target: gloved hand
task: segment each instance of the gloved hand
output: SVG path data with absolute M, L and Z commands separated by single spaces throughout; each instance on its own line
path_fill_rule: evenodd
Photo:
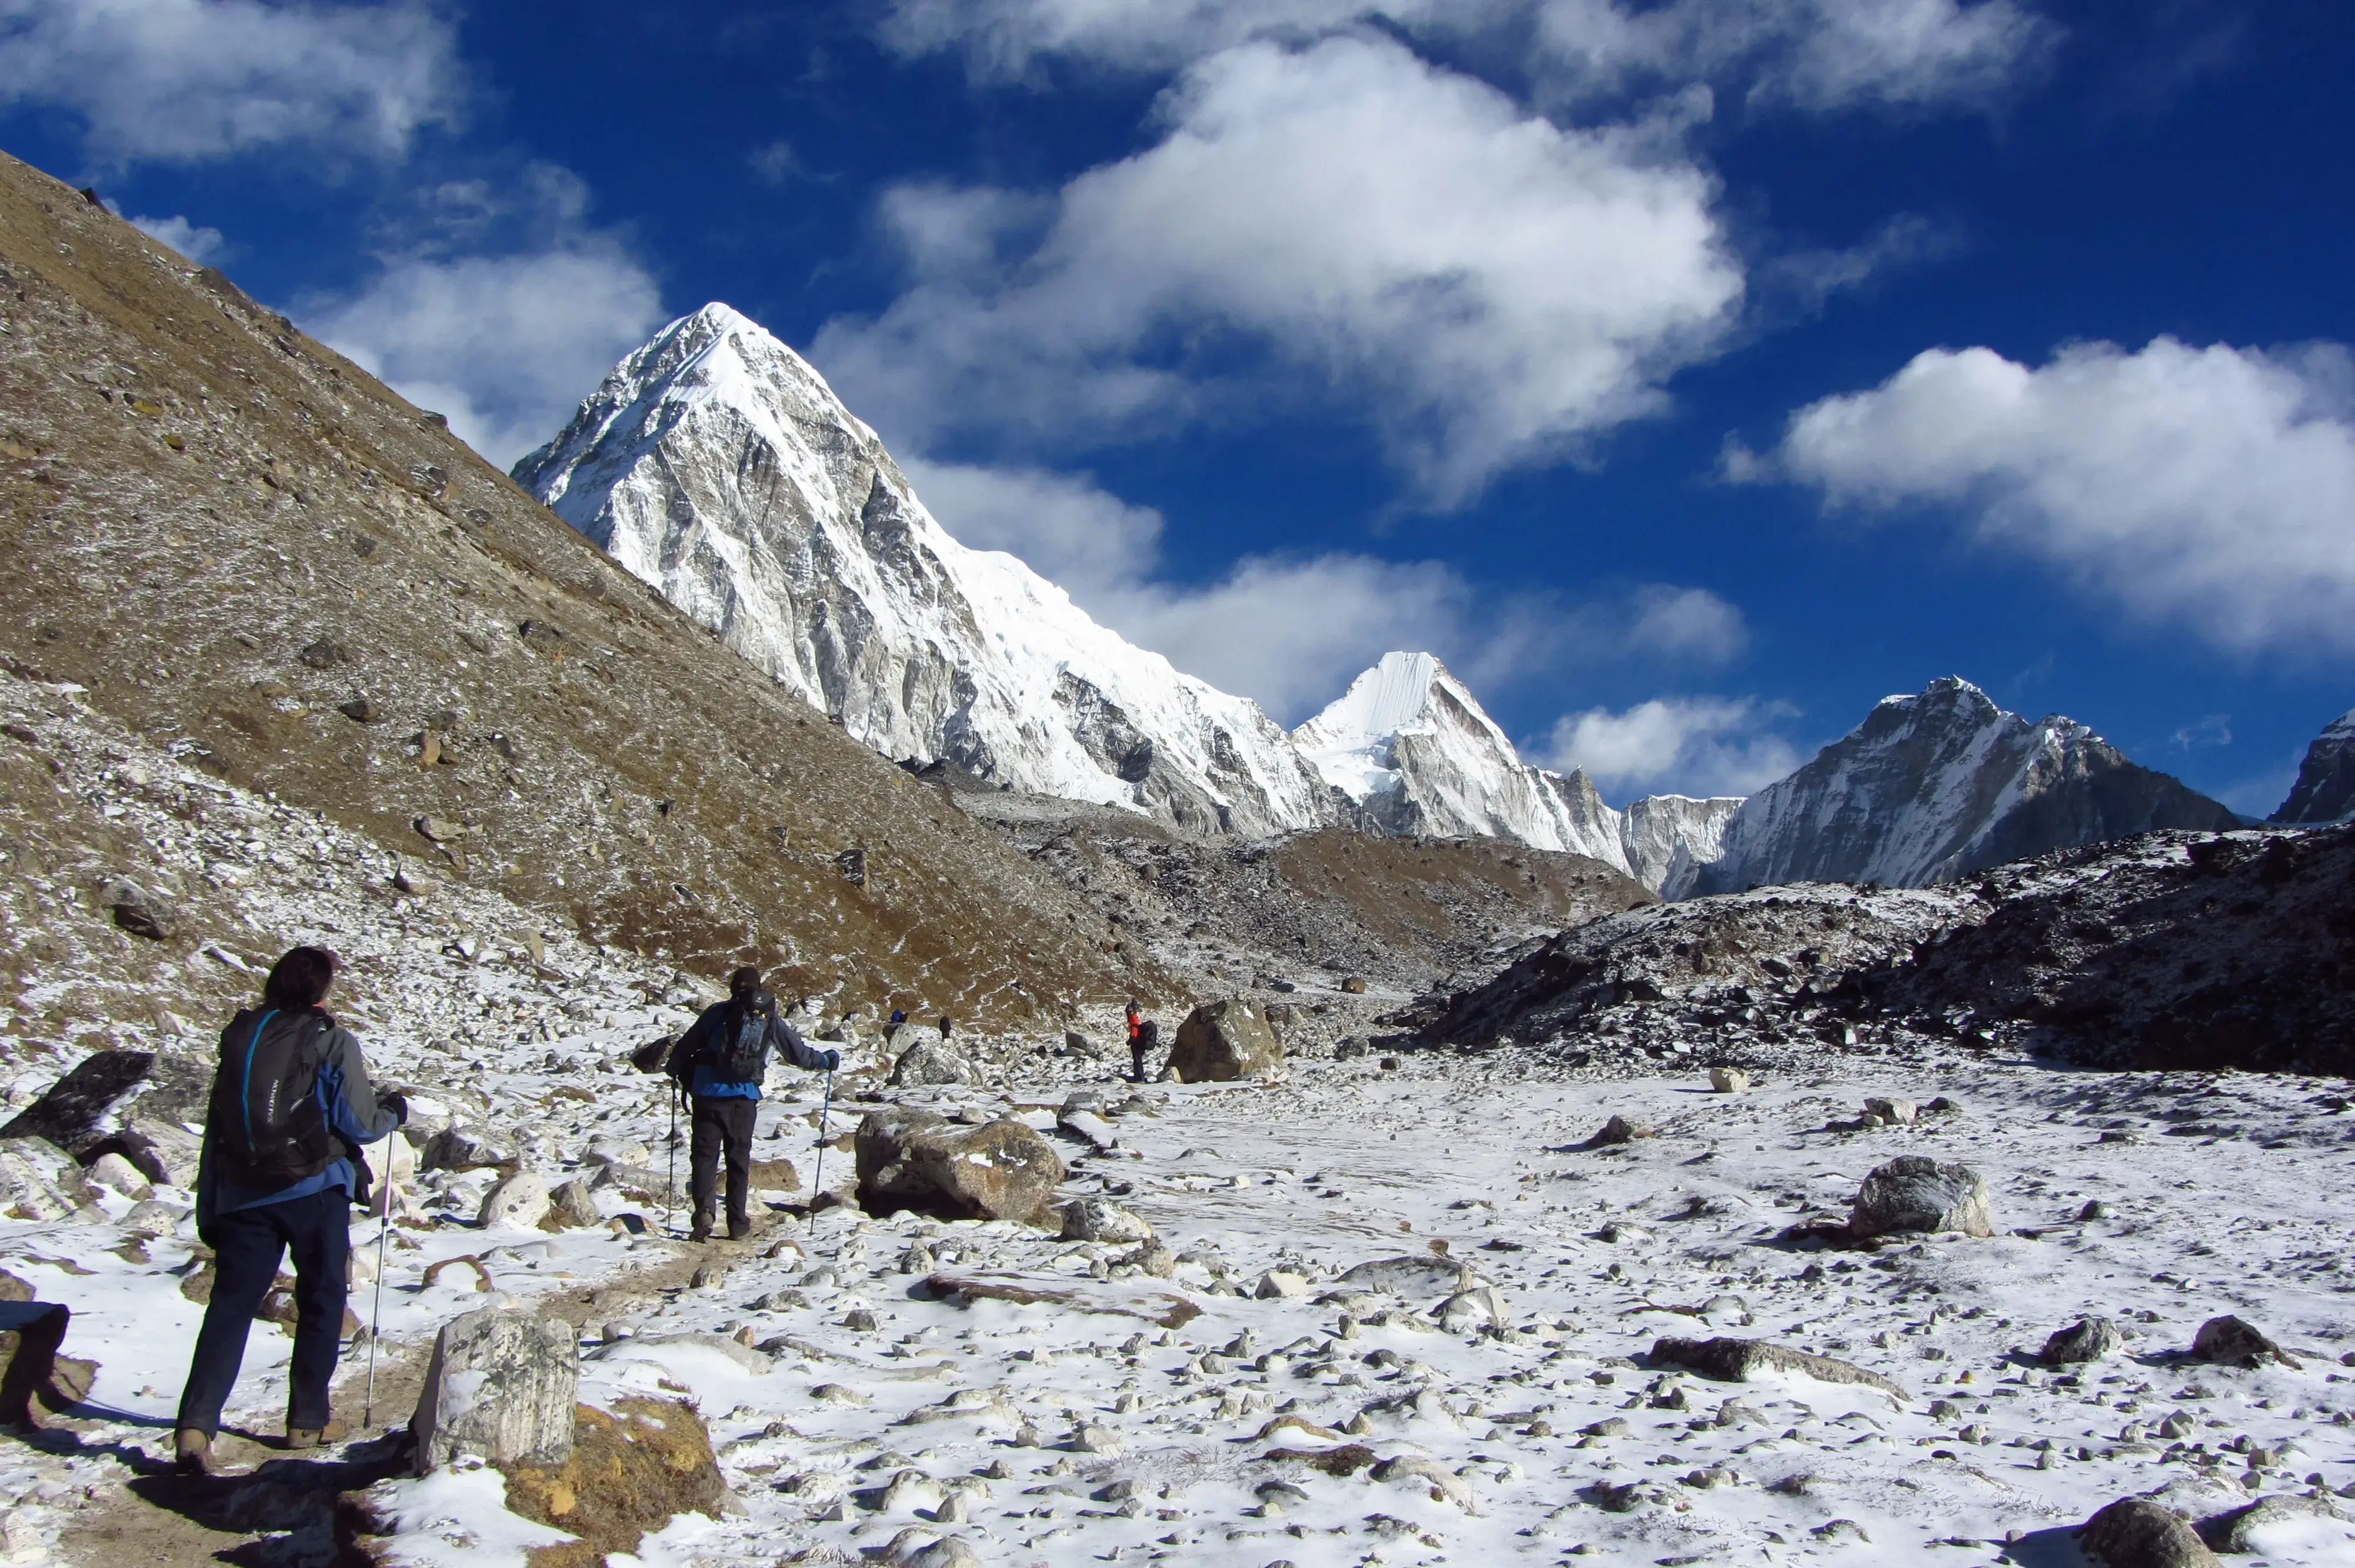
M 841 1056 L 838 1051 L 829 1049 L 824 1053 L 825 1066 L 829 1073 L 836 1071 L 840 1065 Z
M 388 1090 L 379 1093 L 377 1097 L 380 1107 L 390 1111 L 396 1117 L 396 1127 L 405 1126 L 410 1118 L 410 1108 L 405 1096 L 397 1091 Z

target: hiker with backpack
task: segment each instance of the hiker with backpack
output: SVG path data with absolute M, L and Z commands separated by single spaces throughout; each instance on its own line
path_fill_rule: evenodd
M 730 975 L 730 999 L 706 1010 L 677 1044 L 667 1066 L 679 1092 L 691 1099 L 691 1240 L 706 1242 L 713 1232 L 719 1165 L 725 1155 L 729 1238 L 739 1241 L 750 1234 L 749 1199 L 752 1138 L 771 1048 L 796 1067 L 831 1074 L 839 1065 L 839 1053 L 812 1049 L 779 1014 L 776 1000 L 764 989 L 760 970 L 747 965 Z
M 404 1097 L 373 1087 L 357 1040 L 323 1008 L 337 962 L 325 948 L 299 945 L 286 952 L 269 972 L 260 1006 L 240 1011 L 223 1033 L 202 1141 L 196 1196 L 198 1236 L 214 1250 L 214 1281 L 176 1423 L 176 1461 L 185 1471 L 210 1473 L 221 1412 L 236 1381 L 251 1323 L 275 1282 L 282 1258 L 291 1253 L 296 1277 L 294 1330 L 285 1440 L 288 1449 L 317 1448 L 328 1438 L 330 1390 L 346 1309 L 351 1205 L 367 1195 L 358 1146 L 382 1139 L 408 1119 Z

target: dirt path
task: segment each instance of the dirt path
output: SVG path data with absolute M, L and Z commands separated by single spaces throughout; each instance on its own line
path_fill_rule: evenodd
M 375 1435 L 356 1434 L 365 1393 L 366 1357 L 347 1358 L 336 1385 L 335 1406 L 357 1429 L 354 1440 L 304 1459 L 282 1455 L 273 1436 L 224 1429 L 216 1448 L 222 1464 L 240 1473 L 203 1478 L 182 1477 L 142 1448 L 91 1436 L 105 1429 L 98 1422 L 65 1420 L 24 1440 L 52 1454 L 109 1452 L 133 1474 L 128 1483 L 93 1499 L 89 1510 L 60 1533 L 57 1560 L 81 1568 L 234 1563 L 242 1568 L 323 1568 L 334 1559 L 333 1512 L 336 1496 L 406 1469 L 406 1419 L 421 1395 L 431 1342 L 384 1346 L 376 1368 Z M 741 1244 L 682 1245 L 607 1279 L 546 1298 L 534 1305 L 538 1315 L 563 1319 L 578 1330 L 591 1319 L 623 1311 L 633 1302 L 680 1290 L 706 1266 L 730 1269 L 797 1231 L 783 1223 Z

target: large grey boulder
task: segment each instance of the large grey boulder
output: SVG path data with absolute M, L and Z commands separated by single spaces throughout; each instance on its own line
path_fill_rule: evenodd
M 2084 1556 L 2107 1568 L 2222 1568 L 2221 1564 L 2188 1520 L 2158 1502 L 2148 1498 L 2128 1498 L 2109 1504 L 2092 1516 L 2078 1541 Z
M 212 1065 L 196 1055 L 126 1050 L 106 1050 L 86 1056 L 30 1106 L 0 1127 L 0 1139 L 38 1137 L 87 1163 L 108 1152 L 122 1152 L 135 1164 L 142 1163 L 123 1136 L 127 1117 L 171 1126 L 204 1120 L 211 1086 Z
M 2051 1335 L 2041 1351 L 2040 1359 L 2050 1365 L 2096 1361 L 2115 1352 L 2123 1343 L 2122 1336 L 2109 1319 L 2090 1317 Z
M 915 1209 L 949 1218 L 1008 1219 L 1035 1224 L 1052 1223 L 1051 1200 L 1066 1173 L 1062 1160 L 1040 1135 L 1021 1122 L 1003 1118 L 977 1127 L 955 1124 L 930 1112 L 894 1107 L 868 1113 L 861 1121 L 855 1137 L 858 1202 L 870 1215 Z
M 901 1054 L 895 1064 L 890 1083 L 896 1087 L 935 1086 L 975 1086 L 983 1083 L 982 1075 L 970 1061 L 943 1039 L 922 1039 Z
M 1846 1361 L 1796 1351 L 1766 1341 L 1721 1337 L 1705 1340 L 1663 1337 L 1656 1341 L 1649 1355 L 1656 1365 L 1680 1367 L 1714 1381 L 1750 1382 L 1757 1373 L 1799 1374 L 1822 1383 L 1867 1386 L 1902 1399 L 1906 1391 L 1893 1381 Z
M 64 1219 L 92 1199 L 91 1192 L 80 1166 L 63 1150 L 39 1138 L 0 1138 L 0 1217 L 46 1222 Z
M 2228 1315 L 2206 1320 L 2196 1332 L 2190 1355 L 2212 1363 L 2250 1370 L 2276 1361 L 2293 1367 L 2299 1365 L 2299 1360 L 2245 1320 Z
M 1273 1077 L 1282 1071 L 1284 1050 L 1259 1004 L 1240 997 L 1198 1006 L 1179 1026 L 1167 1065 L 1180 1082 L 1193 1083 Z
M 579 1373 L 575 1331 L 564 1321 L 487 1307 L 463 1315 L 445 1325 L 437 1337 L 411 1429 L 416 1444 L 416 1472 L 421 1476 L 465 1454 L 497 1463 L 561 1465 L 571 1456 Z
M 1988 1190 L 1979 1173 L 1968 1167 L 1911 1155 L 1898 1158 L 1870 1172 L 1852 1204 L 1849 1231 L 1862 1238 L 1894 1232 L 1958 1232 L 1979 1238 L 1994 1234 Z

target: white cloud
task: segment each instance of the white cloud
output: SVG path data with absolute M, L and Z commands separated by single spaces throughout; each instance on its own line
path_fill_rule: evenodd
M 446 413 L 454 432 L 502 468 L 552 436 L 619 358 L 640 344 L 666 318 L 655 281 L 645 268 L 612 244 L 584 240 L 526 254 L 444 260 L 420 256 L 394 257 L 368 284 L 350 296 L 304 301 L 294 312 L 308 331 L 389 383 L 414 403 Z
M 1024 250 L 1022 204 L 980 192 L 961 213 L 939 190 L 901 194 L 884 212 L 911 253 L 915 285 L 877 320 L 829 323 L 815 349 L 831 381 L 880 425 L 921 446 L 953 433 L 1027 433 L 1062 442 L 1171 431 L 1194 419 L 1242 418 L 1281 396 L 1324 397 L 1364 412 L 1427 503 L 1460 503 L 1503 469 L 1563 455 L 1582 438 L 1660 408 L 1665 376 L 1711 350 L 1738 310 L 1743 281 L 1712 214 L 1710 179 L 1662 148 L 1649 127 L 1563 131 L 1473 79 L 1431 66 L 1391 40 L 1348 36 L 1300 49 L 1250 44 L 1202 61 L 1163 101 L 1164 140 L 1143 154 L 1086 172 L 1058 193 L 1041 239 Z
M 2015 0 L 1685 0 L 1637 9 L 1612 0 L 1540 0 L 1538 28 L 1542 66 L 1558 73 L 1557 92 L 1620 89 L 1647 79 L 1672 83 L 1701 79 L 1741 88 L 1752 101 L 1821 111 L 1867 106 L 1909 109 L 1991 103 L 2041 68 L 2059 38 L 2059 28 Z
M 1770 727 L 1793 715 L 1791 708 L 1746 699 L 1679 697 L 1648 700 L 1619 712 L 1602 707 L 1563 716 L 1555 723 L 1544 750 L 1544 763 L 1559 769 L 1582 768 L 1606 795 L 1634 796 L 1664 791 L 1698 795 L 1747 795 L 1789 774 L 1805 759 L 1801 751 Z
M 1423 37 L 1516 51 L 1553 96 L 1573 98 L 1706 81 L 1742 91 L 1753 102 L 1819 111 L 1870 106 L 1917 109 L 1946 104 L 1981 105 L 1997 100 L 2048 60 L 2061 30 L 2019 0 L 1670 0 L 1666 4 L 1632 4 L 1627 0 L 894 0 L 879 26 L 886 43 L 908 54 L 959 50 L 982 79 L 1023 79 L 1051 56 L 1133 71 L 1173 69 L 1252 39 L 1300 40 L 1373 22 Z
M 1087 475 L 913 461 L 901 465 L 929 508 L 956 538 L 976 548 L 1007 550 L 1060 586 L 1096 620 L 1220 688 L 1250 696 L 1288 725 L 1320 708 L 1383 653 L 1398 647 L 1435 651 L 1477 688 L 1492 693 L 1550 669 L 1641 658 L 1688 666 L 1718 664 L 1738 654 L 1748 641 L 1741 611 L 1706 590 L 1649 584 L 1578 603 L 1550 594 L 1484 591 L 1440 562 L 1396 562 L 1344 551 L 1307 556 L 1247 556 L 1207 584 L 1173 583 L 1163 577 L 1163 514 L 1114 496 Z
M 183 215 L 165 217 L 132 217 L 127 220 L 146 235 L 201 266 L 213 264 L 229 249 L 220 229 L 197 226 Z
M 421 126 L 455 122 L 465 97 L 452 25 L 424 3 L 359 5 L 229 0 L 0 0 L 0 103 L 60 109 L 80 121 L 90 155 L 107 164 L 194 162 L 270 148 L 296 146 L 352 155 L 400 158 Z
M 2041 368 L 2016 364 L 1986 348 L 1924 351 L 1879 388 L 1825 399 L 1797 412 L 1770 459 L 1728 454 L 1733 478 L 1784 476 L 1820 487 L 1832 503 L 1875 512 L 1924 503 L 1962 513 L 1978 537 L 2049 563 L 2143 620 L 2182 624 L 2217 646 L 2243 653 L 2355 652 L 2355 361 L 2336 344 L 2271 352 L 2217 345 L 2200 349 L 2163 336 L 2136 353 L 2101 343 L 2065 347 Z

